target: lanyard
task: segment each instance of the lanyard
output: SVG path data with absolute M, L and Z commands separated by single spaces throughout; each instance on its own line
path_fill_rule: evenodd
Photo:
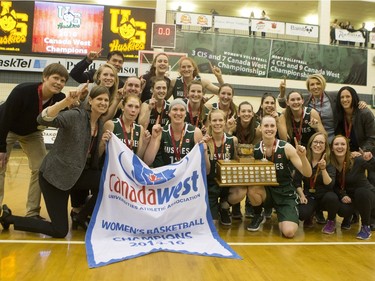
M 40 84 L 38 87 L 37 92 L 38 90 L 38 105 L 39 113 L 41 113 L 43 109 L 43 99 L 42 88 L 43 84 Z M 53 101 L 51 97 L 49 104 L 47 105 L 49 106 L 51 105 Z
M 224 142 L 225 134 L 223 134 L 221 144 L 221 152 L 219 156 L 218 151 L 218 146 L 217 148 L 215 140 L 216 139 L 212 138 L 214 145 L 214 155 L 216 156 L 216 160 L 218 160 L 223 159 L 224 153 L 224 146 L 225 146 Z
M 318 166 L 315 173 L 314 177 L 310 177 L 310 193 L 312 189 L 313 190 L 314 190 L 318 174 L 319 174 L 320 170 L 319 166 Z
M 319 114 L 320 116 L 321 114 L 321 113 L 323 105 L 324 97 L 324 93 L 322 93 L 322 95 L 320 97 L 320 110 L 317 110 Z M 312 98 L 314 103 L 313 102 L 313 107 L 316 111 L 316 105 L 315 100 L 317 99 L 313 96 Z
M 300 122 L 298 130 L 297 131 L 296 125 L 296 121 L 295 123 L 294 117 L 292 117 L 293 129 L 294 135 L 296 136 L 298 143 L 301 143 L 302 135 L 303 115 L 304 117 L 304 109 L 302 109 L 302 112 L 300 118 Z
M 39 109 L 39 113 L 41 113 L 43 109 L 43 100 L 42 89 L 42 85 L 44 84 L 40 84 L 38 87 L 38 95 Z
M 183 97 L 186 98 L 187 98 L 188 93 L 187 92 L 187 86 L 185 81 L 183 79 Z
M 346 161 L 343 162 L 343 167 L 341 173 L 338 173 L 339 179 L 340 189 L 342 192 L 345 188 L 345 182 L 346 166 Z
M 173 126 L 170 126 L 171 136 L 172 143 L 174 150 L 174 155 L 177 161 L 179 161 L 181 158 L 181 153 L 182 145 L 184 137 L 185 129 L 185 123 L 184 125 L 181 134 L 181 136 L 179 146 L 177 150 L 176 143 L 174 136 L 174 133 L 172 127 Z
M 275 139 L 273 144 L 272 151 L 271 162 L 274 162 L 274 155 L 276 147 L 276 139 Z M 265 157 L 266 159 L 267 157 L 266 152 L 266 148 L 263 141 L 261 142 L 262 144 L 263 153 Z
M 188 102 L 188 103 L 189 114 L 190 124 L 194 125 L 194 119 L 191 106 L 190 102 Z M 195 122 L 195 127 L 199 127 L 198 126 L 200 119 L 201 110 L 199 107 L 199 109 L 196 121 Z
M 133 127 L 133 123 L 131 123 L 130 129 L 130 133 L 131 137 L 130 138 L 130 142 L 128 139 L 128 133 L 126 132 L 126 128 L 121 116 L 120 120 L 123 132 L 125 144 L 127 145 L 129 149 L 132 149 L 133 147 L 133 134 L 134 132 Z

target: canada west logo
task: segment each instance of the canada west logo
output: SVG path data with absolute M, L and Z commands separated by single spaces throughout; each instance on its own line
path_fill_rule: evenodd
M 167 169 L 163 171 L 158 173 L 154 173 L 152 169 L 148 168 L 145 164 L 144 165 L 134 153 L 132 159 L 133 170 L 131 171 L 131 175 L 128 174 L 122 165 L 122 161 L 120 161 L 122 169 L 127 176 L 137 182 L 141 185 L 155 185 L 163 183 L 175 177 L 174 172 L 175 174 L 175 169 Z M 119 159 L 121 159 L 121 157 L 124 152 L 120 152 Z

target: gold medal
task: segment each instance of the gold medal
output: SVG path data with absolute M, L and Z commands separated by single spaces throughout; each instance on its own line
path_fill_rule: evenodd
M 315 189 L 311 188 L 309 190 L 310 193 L 315 193 L 317 191 Z

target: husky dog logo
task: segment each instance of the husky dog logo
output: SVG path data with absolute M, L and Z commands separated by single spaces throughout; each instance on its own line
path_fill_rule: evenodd
M 125 169 L 122 167 L 123 170 L 127 176 L 142 185 L 155 185 L 163 183 L 175 177 L 174 172 L 175 174 L 175 169 L 167 169 L 157 173 L 154 173 L 152 169 L 148 168 L 145 164 L 142 163 L 138 157 L 134 154 L 132 158 L 132 163 L 133 167 L 132 174 L 131 175 L 127 174 Z M 121 159 L 121 157 L 124 152 L 123 152 L 119 155 L 119 159 Z M 121 160 L 120 163 L 122 163 Z

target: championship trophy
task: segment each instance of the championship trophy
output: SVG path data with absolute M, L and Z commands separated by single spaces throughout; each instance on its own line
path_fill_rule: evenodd
M 217 166 L 217 175 L 216 180 L 220 186 L 224 187 L 229 186 L 257 186 L 261 185 L 268 186 L 273 186 L 278 185 L 275 166 L 273 162 L 267 160 L 254 160 L 254 146 L 250 144 L 239 144 L 237 148 L 239 159 L 237 160 L 218 160 L 216 164 Z

